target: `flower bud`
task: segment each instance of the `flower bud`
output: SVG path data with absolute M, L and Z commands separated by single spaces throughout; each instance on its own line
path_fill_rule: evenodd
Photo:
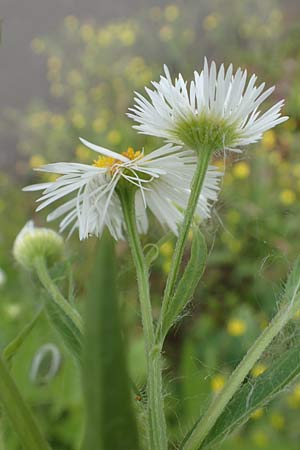
M 45 259 L 48 266 L 52 265 L 56 262 L 62 259 L 64 251 L 64 244 L 63 239 L 59 234 L 52 230 L 47 228 L 41 228 L 35 227 L 33 221 L 28 221 L 16 238 L 13 248 L 13 253 L 17 262 L 25 268 L 30 270 L 34 268 L 36 258 L 41 257 Z

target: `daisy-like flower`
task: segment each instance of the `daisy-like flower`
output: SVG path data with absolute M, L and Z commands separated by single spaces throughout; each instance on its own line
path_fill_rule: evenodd
M 129 187 L 135 189 L 135 203 L 138 233 L 146 233 L 148 228 L 147 207 L 151 210 L 161 224 L 177 234 L 178 225 L 181 223 L 190 192 L 189 186 L 195 168 L 196 158 L 191 151 L 183 151 L 181 147 L 168 144 L 146 155 L 141 151 L 135 151 L 131 148 L 120 154 L 81 139 L 84 145 L 100 154 L 94 161 L 92 165 L 60 162 L 46 165 L 36 169 L 43 172 L 49 172 L 60 175 L 55 181 L 28 186 L 23 190 L 30 191 L 43 191 L 43 195 L 38 199 L 39 204 L 37 211 L 63 198 L 71 196 L 47 216 L 48 221 L 63 217 L 60 223 L 60 232 L 70 227 L 70 234 L 78 227 L 80 239 L 84 239 L 91 235 L 100 236 L 105 225 L 116 240 L 124 238 L 124 218 L 118 191 Z M 221 174 L 215 167 L 209 166 L 198 203 L 196 213 L 202 218 L 209 218 L 211 203 L 217 199 L 218 185 Z
M 166 76 L 162 76 L 159 82 L 153 82 L 154 90 L 146 89 L 149 99 L 147 99 L 140 94 L 136 92 L 135 105 L 127 115 L 140 124 L 133 127 L 141 133 L 161 137 L 168 142 L 184 145 L 191 149 L 200 150 L 204 147 L 214 151 L 225 149 L 239 151 L 239 147 L 258 141 L 264 132 L 288 119 L 281 116 L 281 111 L 284 101 L 280 101 L 262 113 L 260 109 L 261 105 L 274 91 L 274 87 L 265 90 L 265 83 L 256 86 L 257 77 L 253 74 L 248 81 L 246 72 L 239 68 L 234 74 L 232 65 L 225 71 L 223 64 L 218 70 L 214 61 L 209 68 L 206 58 L 201 73 L 194 71 L 194 78 L 188 85 L 180 73 L 173 84 L 168 68 L 164 66 Z

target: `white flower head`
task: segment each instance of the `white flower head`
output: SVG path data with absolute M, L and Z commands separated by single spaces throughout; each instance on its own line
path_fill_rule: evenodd
M 45 258 L 45 259 L 49 266 L 62 259 L 64 252 L 64 245 L 63 238 L 56 232 L 50 229 L 41 227 L 35 227 L 33 221 L 28 221 L 17 236 L 14 243 L 13 252 L 15 258 L 18 263 L 27 269 L 33 269 L 35 264 L 35 258 L 40 257 Z
M 135 151 L 131 148 L 122 153 L 117 153 L 81 139 L 83 144 L 100 154 L 92 165 L 60 162 L 46 165 L 36 169 L 45 172 L 50 172 L 60 175 L 55 181 L 29 186 L 23 189 L 27 191 L 43 191 L 42 197 L 38 199 L 39 204 L 37 211 L 42 209 L 56 201 L 69 196 L 67 200 L 47 216 L 48 221 L 63 217 L 60 223 L 60 232 L 69 227 L 71 233 L 78 228 L 80 239 L 84 239 L 92 235 L 100 237 L 105 225 L 116 240 L 124 238 L 124 218 L 118 191 L 126 186 L 135 189 L 135 203 L 138 231 L 145 234 L 148 228 L 147 207 L 151 210 L 161 224 L 176 233 L 179 225 L 183 218 L 183 211 L 186 206 L 190 192 L 189 188 L 196 162 L 196 158 L 191 151 L 184 151 L 179 147 L 168 144 L 146 155 L 141 151 Z M 211 166 L 208 170 L 197 208 L 197 214 L 204 218 L 209 217 L 211 203 L 217 199 L 218 185 L 221 174 L 217 169 Z
M 212 151 L 216 151 L 225 149 L 239 151 L 239 147 L 258 141 L 265 131 L 285 121 L 288 117 L 282 117 L 280 111 L 284 103 L 282 99 L 269 109 L 262 113 L 259 108 L 274 90 L 274 86 L 264 91 L 265 83 L 256 86 L 257 77 L 253 74 L 248 81 L 246 70 L 238 69 L 234 74 L 232 64 L 226 71 L 223 64 L 217 72 L 215 61 L 209 67 L 205 57 L 204 68 L 200 74 L 195 70 L 194 77 L 189 86 L 180 73 L 173 83 L 167 66 L 165 66 L 165 76 L 161 76 L 160 82 L 152 82 L 155 90 L 145 89 L 150 99 L 147 99 L 140 94 L 136 92 L 135 105 L 127 115 L 139 123 L 134 126 L 140 133 L 162 137 L 168 142 L 184 145 L 195 150 L 207 147 Z

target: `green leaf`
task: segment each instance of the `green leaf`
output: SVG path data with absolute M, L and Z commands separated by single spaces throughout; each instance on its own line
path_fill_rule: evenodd
M 53 302 L 52 298 L 46 295 L 46 303 L 45 303 L 47 315 L 51 324 L 60 336 L 67 349 L 70 351 L 75 358 L 77 362 L 82 363 L 82 356 L 83 336 L 81 331 L 65 312 L 57 303 Z
M 205 268 L 207 256 L 207 249 L 206 242 L 199 228 L 193 228 L 193 235 L 190 258 L 183 274 L 179 282 L 174 295 L 169 304 L 166 313 L 162 319 L 162 335 L 165 336 L 168 331 L 178 318 L 190 300 L 192 299 L 194 292 L 203 273 Z
M 208 449 L 220 442 L 224 438 L 226 437 L 239 426 L 247 421 L 253 411 L 264 406 L 289 385 L 300 373 L 300 352 L 298 347 L 289 350 L 279 357 L 277 359 L 269 369 L 257 378 L 248 382 L 240 388 L 228 404 L 224 411 L 218 419 L 199 449 L 204 450 Z
M 50 322 L 62 338 L 63 341 L 67 347 L 79 362 L 81 361 L 82 349 L 82 342 L 83 328 L 81 316 L 73 305 L 67 300 L 64 297 L 50 275 L 45 260 L 41 257 L 37 257 L 35 260 L 35 266 L 36 272 L 41 283 L 47 292 L 45 296 L 45 308 Z
M 7 364 L 9 364 L 22 345 L 34 327 L 40 316 L 42 311 L 42 307 L 34 317 L 21 331 L 5 348 L 3 351 L 2 355 Z
M 112 449 L 117 450 L 139 450 L 137 428 L 134 415 L 128 375 L 126 366 L 124 345 L 122 337 L 122 330 L 118 307 L 118 301 L 116 285 L 116 264 L 113 244 L 111 238 L 103 235 L 94 270 L 91 276 L 90 285 L 86 302 L 86 342 L 84 356 L 83 377 L 86 402 L 86 412 L 87 416 L 84 449 L 89 450 L 93 449 L 102 450 Z

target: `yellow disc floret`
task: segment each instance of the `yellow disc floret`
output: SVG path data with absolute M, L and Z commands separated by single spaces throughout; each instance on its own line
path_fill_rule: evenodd
M 122 161 L 117 159 L 118 158 L 109 157 L 100 155 L 97 159 L 93 161 L 93 166 L 101 168 L 109 168 L 112 174 L 115 170 L 115 166 L 119 164 L 122 164 Z M 127 151 L 122 152 L 121 154 L 131 160 L 135 160 L 136 159 L 141 155 L 141 151 L 135 151 L 132 147 L 128 147 Z

